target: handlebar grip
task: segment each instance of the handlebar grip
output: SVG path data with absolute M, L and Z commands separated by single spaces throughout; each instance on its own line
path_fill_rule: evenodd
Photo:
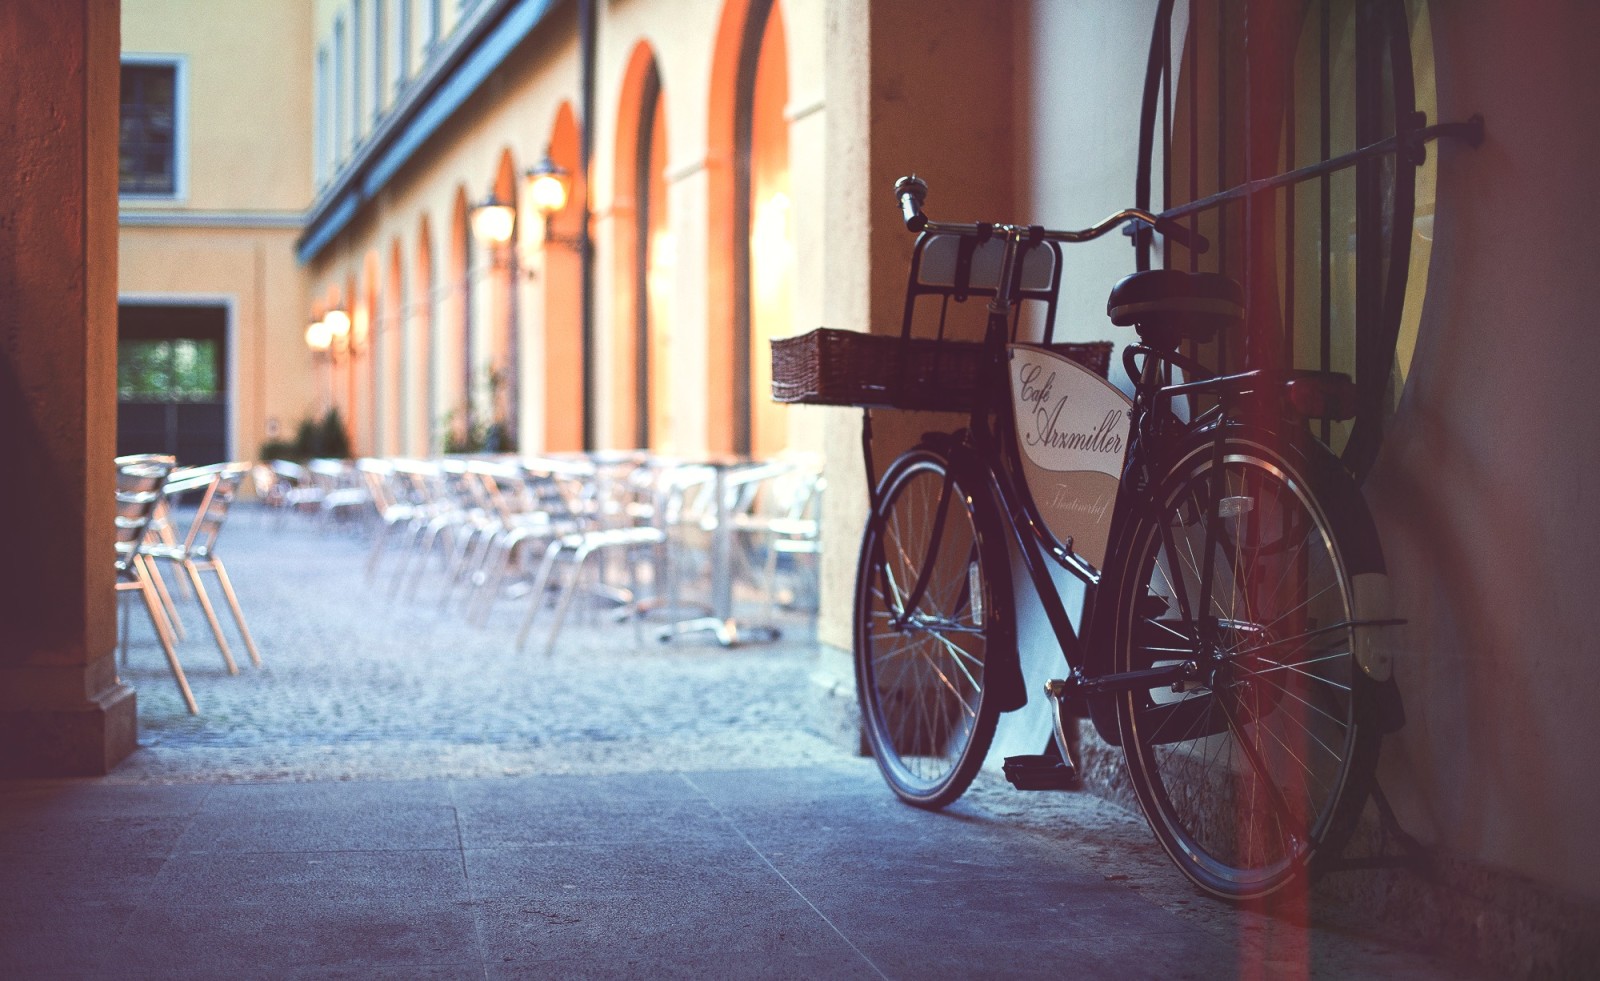
M 895 193 L 906 227 L 913 232 L 921 232 L 929 222 L 922 210 L 922 204 L 927 197 L 927 183 L 914 175 L 903 177 L 896 182 Z
M 1196 253 L 1202 254 L 1210 250 L 1210 242 L 1206 237 L 1188 229 L 1176 221 L 1164 218 L 1158 218 L 1155 225 L 1155 230 L 1164 236 L 1173 240 Z

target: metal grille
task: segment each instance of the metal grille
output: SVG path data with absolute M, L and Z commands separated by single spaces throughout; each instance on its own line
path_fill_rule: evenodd
M 1153 36 L 1144 94 L 1137 204 L 1179 218 L 1212 240 L 1212 251 L 1199 256 L 1171 242 L 1140 241 L 1139 264 L 1224 272 L 1244 284 L 1248 310 L 1246 329 L 1187 352 L 1220 371 L 1283 365 L 1345 372 L 1354 378 L 1361 394 L 1359 415 L 1349 424 L 1318 422 L 1318 432 L 1360 476 L 1376 454 L 1386 414 L 1394 403 L 1392 372 L 1410 255 L 1416 166 L 1411 137 L 1424 123 L 1415 112 L 1407 6 L 1399 0 L 1161 0 Z
M 172 65 L 125 64 L 121 67 L 119 189 L 124 194 L 172 195 L 176 193 L 176 68 Z

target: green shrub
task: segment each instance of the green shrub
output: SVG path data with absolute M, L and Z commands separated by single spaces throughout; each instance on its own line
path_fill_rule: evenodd
M 328 410 L 321 419 L 309 417 L 298 423 L 294 440 L 270 440 L 261 445 L 259 459 L 282 459 L 301 462 L 314 458 L 349 458 L 351 454 L 350 438 L 337 407 Z

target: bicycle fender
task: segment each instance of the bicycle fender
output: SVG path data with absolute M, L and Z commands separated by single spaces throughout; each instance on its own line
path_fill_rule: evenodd
M 1379 624 L 1395 620 L 1386 566 L 1377 529 L 1354 478 L 1327 446 L 1316 440 L 1301 439 L 1294 442 L 1292 450 L 1303 458 L 1309 478 L 1325 493 L 1324 506 L 1338 511 L 1329 517 L 1341 524 L 1346 548 L 1343 557 L 1351 582 L 1354 619 L 1369 626 L 1357 626 L 1352 632 L 1352 652 L 1358 666 L 1371 683 L 1369 704 L 1380 732 L 1387 734 L 1399 731 L 1406 722 L 1401 692 L 1393 676 L 1393 660 L 1390 648 L 1383 640 L 1385 627 Z
M 1341 512 L 1329 516 L 1339 523 L 1345 537 L 1346 553 L 1343 557 L 1351 580 L 1353 613 L 1358 622 L 1375 624 L 1393 619 L 1388 577 L 1376 526 L 1358 488 L 1337 457 L 1321 442 L 1300 440 L 1294 448 L 1304 459 L 1310 478 L 1325 495 L 1324 506 Z M 1382 641 L 1383 626 L 1359 626 L 1352 632 L 1353 655 L 1359 667 L 1374 682 L 1381 685 L 1392 682 L 1393 660 L 1388 648 Z M 1403 713 L 1398 708 L 1398 694 L 1395 690 L 1380 701 L 1393 703 L 1401 721 L 1394 723 L 1396 730 L 1403 722 Z

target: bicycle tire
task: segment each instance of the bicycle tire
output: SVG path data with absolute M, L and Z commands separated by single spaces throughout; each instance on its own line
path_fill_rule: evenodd
M 858 698 L 867 742 L 887 783 L 901 800 L 921 808 L 940 809 L 966 791 L 984 760 L 996 729 L 1000 700 L 994 689 L 993 658 L 1010 643 L 1010 570 L 1000 522 L 984 483 L 938 450 L 918 448 L 900 456 L 884 474 L 861 547 L 854 606 L 854 650 Z M 939 541 L 927 587 L 908 621 L 898 624 L 938 527 Z M 947 510 L 942 524 L 937 518 L 942 498 Z
M 1153 492 L 1128 529 L 1113 621 L 1114 669 L 1128 671 L 1191 660 L 1197 669 L 1189 680 L 1125 692 L 1117 700 L 1118 725 L 1132 786 L 1155 835 L 1180 870 L 1203 891 L 1234 902 L 1258 901 L 1321 870 L 1342 849 L 1368 796 L 1382 731 L 1375 707 L 1376 688 L 1355 659 L 1357 624 L 1363 619 L 1352 580 L 1356 574 L 1382 572 L 1381 553 L 1359 490 L 1330 456 L 1242 428 L 1227 435 L 1221 449 L 1221 482 L 1217 482 L 1215 435 L 1201 434 L 1156 471 Z M 1212 601 L 1200 611 L 1200 569 L 1212 567 Z M 1217 515 L 1208 555 L 1202 515 Z

